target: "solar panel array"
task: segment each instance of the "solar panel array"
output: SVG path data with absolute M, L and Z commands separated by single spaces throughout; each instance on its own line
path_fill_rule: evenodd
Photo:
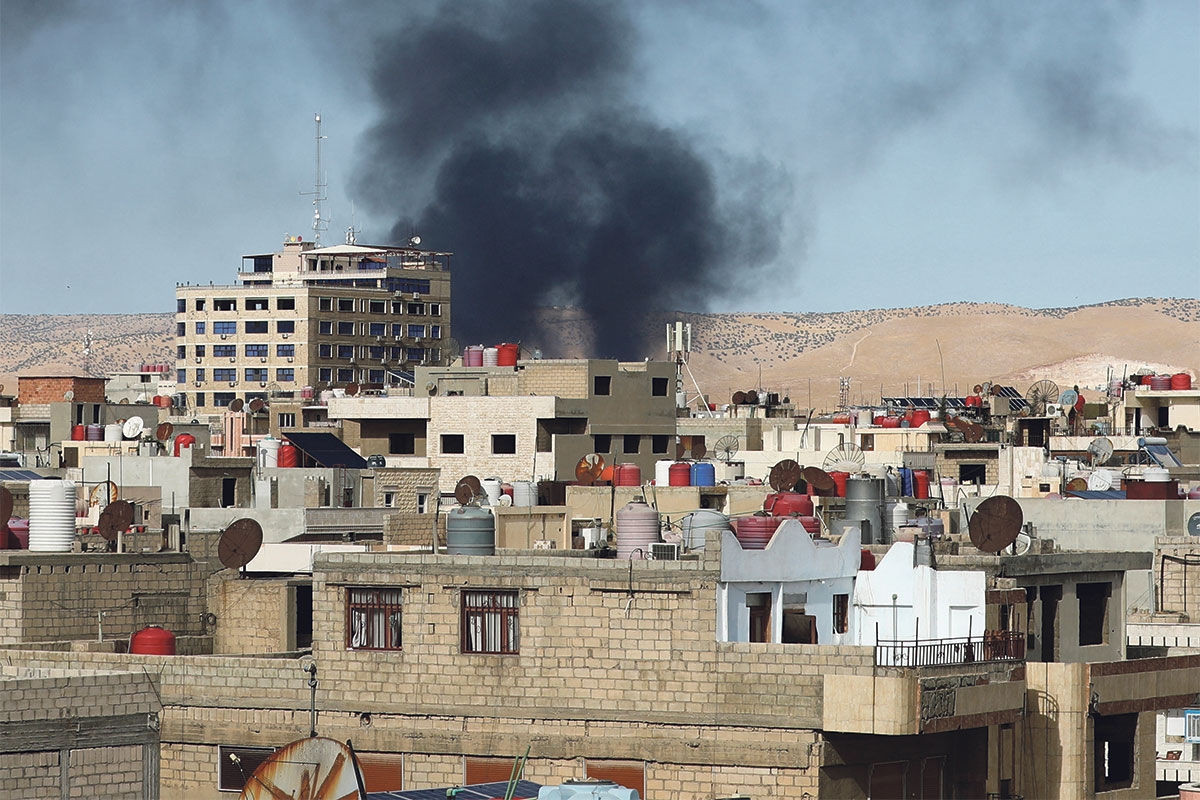
M 439 788 L 367 793 L 367 800 L 446 800 L 448 788 Z M 459 800 L 502 800 L 506 795 L 508 787 L 507 781 L 462 787 L 453 797 Z M 530 781 L 519 780 L 512 800 L 529 800 L 536 798 L 541 785 Z
M 880 398 L 883 404 L 892 407 L 936 410 L 944 403 L 947 409 L 964 409 L 969 408 L 966 403 L 966 398 L 960 397 L 913 397 L 893 396 Z M 991 392 L 995 396 L 1009 399 L 1010 412 L 1018 412 L 1029 406 L 1028 402 L 1016 388 L 1011 386 L 993 386 Z
M 28 481 L 44 479 L 44 476 L 30 470 L 18 469 L 0 469 L 0 481 Z
M 1156 444 L 1147 444 L 1142 448 L 1158 466 L 1164 468 L 1181 467 L 1182 463 L 1174 453 L 1166 445 Z
M 369 466 L 364 458 L 352 450 L 332 433 L 307 433 L 285 432 L 284 437 L 315 461 L 322 467 L 335 468 L 365 469 Z

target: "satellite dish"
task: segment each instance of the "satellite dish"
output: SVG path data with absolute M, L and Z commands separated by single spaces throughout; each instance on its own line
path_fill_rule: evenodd
M 345 388 L 345 392 L 346 396 L 352 397 L 358 394 L 360 386 L 356 383 L 349 383 Z
M 745 404 L 746 400 L 746 394 L 742 391 L 737 391 L 732 394 L 731 401 L 734 405 L 741 405 Z
M 250 413 L 257 413 L 265 407 L 266 403 L 262 398 L 257 397 L 250 399 L 248 406 Z
M 1105 437 L 1099 437 L 1091 442 L 1087 449 L 1091 461 L 1091 465 L 1094 466 L 1105 464 L 1112 457 L 1114 450 L 1113 442 Z
M 421 237 L 417 235 L 412 235 L 409 240 L 409 244 L 414 247 L 420 245 L 421 241 Z
M 1048 380 L 1043 380 L 1035 383 L 1027 390 L 1025 398 L 1029 404 L 1031 416 L 1045 416 L 1049 405 L 1054 404 L 1059 398 L 1060 390 L 1055 382 Z
M 982 441 L 985 436 L 985 431 L 982 425 L 970 421 L 962 417 L 948 415 L 945 420 L 946 425 L 960 433 L 966 443 L 976 443 Z
M 817 496 L 832 496 L 836 495 L 836 483 L 828 473 L 817 467 L 812 466 L 802 469 L 802 475 L 803 479 Z
M 430 396 L 436 396 L 438 393 L 438 388 L 437 383 L 433 381 L 428 381 L 425 387 L 427 392 Z
M 485 494 L 480 481 L 475 475 L 467 475 L 458 481 L 455 488 L 454 493 L 456 500 L 463 506 L 470 504 Z
M 969 536 L 972 543 L 983 552 L 992 553 L 999 553 L 1014 542 L 1020 532 L 1023 521 L 1023 513 L 1017 501 L 1007 495 L 995 495 L 983 501 L 976 509 L 969 521 Z
M 729 434 L 720 438 L 716 443 L 714 450 L 718 458 L 727 463 L 730 462 L 739 450 L 740 444 L 738 436 L 733 434 Z
M 1027 533 L 1023 531 L 1018 533 L 1013 545 L 1014 555 L 1024 555 L 1028 553 L 1032 546 L 1032 537 Z
M 228 407 L 231 412 L 241 412 L 243 409 L 245 404 L 243 399 L 239 398 L 235 398 L 230 402 Z
M 314 735 L 293 742 L 274 752 L 258 766 L 247 780 L 238 800 L 275 800 L 282 797 L 309 800 L 364 800 L 365 796 L 361 788 L 363 780 L 357 761 L 350 747 L 335 740 Z
M 790 459 L 784 459 L 773 466 L 768 477 L 768 484 L 777 492 L 792 492 L 802 479 L 803 473 L 802 467 L 795 461 Z
M 11 516 L 14 504 L 12 493 L 7 488 L 0 486 L 0 527 L 6 526 Z
M 1057 401 L 1060 406 L 1064 408 L 1073 408 L 1080 397 L 1074 389 L 1068 389 L 1061 393 Z
M 68 390 L 63 394 L 63 398 L 66 402 L 70 402 L 74 400 L 75 394 L 73 390 Z
M 575 467 L 575 476 L 578 483 L 582 485 L 592 485 L 599 479 L 605 468 L 605 462 L 602 456 L 596 453 L 592 453 L 582 457 Z
M 116 483 L 109 481 L 104 481 L 92 487 L 89 493 L 89 505 L 107 505 L 117 500 L 119 492 Z
M 1186 527 L 1189 534 L 1195 536 L 1200 536 L 1200 512 L 1194 512 L 1189 518 L 1186 524 Z M 0 523 L 4 520 L 0 519 Z
M 691 450 L 691 455 L 694 460 L 699 460 L 704 458 L 707 453 L 707 448 L 703 441 L 697 441 L 693 439 Z
M 101 536 L 107 541 L 112 542 L 117 540 L 119 533 L 127 531 L 133 521 L 134 509 L 132 504 L 124 500 L 115 500 L 108 504 L 100 514 L 98 524 Z
M 1113 478 L 1111 473 L 1106 470 L 1095 470 L 1089 477 L 1087 481 L 1087 489 L 1094 491 L 1107 491 L 1111 489 L 1113 484 Z
M 135 416 L 126 420 L 122 427 L 123 436 L 127 439 L 136 439 L 140 437 L 145 427 L 143 419 Z
M 165 442 L 169 440 L 173 434 L 174 429 L 172 423 L 168 422 L 163 422 L 157 426 L 155 433 L 155 438 L 160 442 Z
M 865 456 L 859 447 L 853 444 L 845 443 L 837 447 L 826 456 L 823 466 L 826 471 L 835 471 L 853 473 L 860 472 L 865 463 Z
M 231 523 L 222 534 L 218 543 L 218 556 L 221 563 L 227 568 L 244 571 L 244 567 L 256 556 L 263 542 L 262 528 L 256 520 L 248 518 L 242 518 Z
M 1075 492 L 1086 491 L 1089 487 L 1089 480 L 1081 477 L 1077 477 L 1070 480 L 1064 487 L 1065 491 L 1070 491 Z
M 130 404 L 130 402 L 128 398 L 123 398 L 119 401 L 119 405 L 126 405 Z
M 504 494 L 499 499 L 497 504 L 501 507 L 511 507 L 513 504 L 513 498 L 508 495 Z

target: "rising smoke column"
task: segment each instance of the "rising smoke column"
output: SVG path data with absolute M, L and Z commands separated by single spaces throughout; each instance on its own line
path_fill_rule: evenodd
M 597 355 L 637 359 L 645 354 L 640 331 L 652 311 L 666 309 L 705 310 L 708 299 L 736 289 L 735 277 L 772 260 L 778 242 L 777 212 L 721 197 L 712 168 L 686 134 L 659 126 L 648 112 L 627 101 L 633 75 L 635 31 L 616 5 L 564 0 L 467 7 L 456 4 L 380 43 L 371 83 L 384 117 L 368 136 L 369 156 L 358 186 L 375 206 L 390 203 L 400 217 L 390 233 L 393 242 L 419 231 L 426 246 L 455 251 L 453 284 L 456 333 L 465 341 L 520 338 L 554 351 L 555 332 L 540 329 L 536 309 L 551 304 L 576 306 L 592 321 L 598 344 Z

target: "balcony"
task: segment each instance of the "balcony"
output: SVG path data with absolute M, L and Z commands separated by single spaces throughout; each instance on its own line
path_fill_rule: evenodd
M 988 633 L 980 637 L 916 641 L 912 640 L 881 640 L 875 646 L 875 662 L 877 666 L 902 667 L 934 667 L 981 662 L 1012 661 L 1023 661 L 1025 657 L 1025 634 L 1020 632 L 999 631 Z

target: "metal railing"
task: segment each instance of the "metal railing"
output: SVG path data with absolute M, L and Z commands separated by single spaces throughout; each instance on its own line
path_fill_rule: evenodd
M 879 640 L 875 646 L 875 665 L 880 666 L 919 667 L 1002 661 L 1020 661 L 1025 659 L 1025 633 L 998 630 L 979 637 L 952 638 L 933 640 Z

